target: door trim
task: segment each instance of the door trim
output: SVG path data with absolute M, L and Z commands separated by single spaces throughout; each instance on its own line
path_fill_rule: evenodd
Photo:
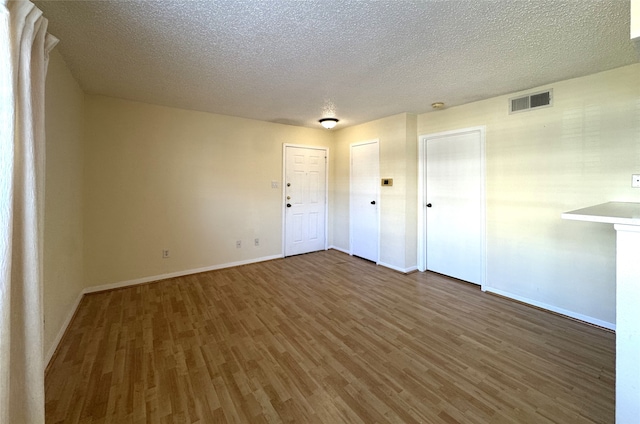
M 350 144 L 349 173 L 350 178 L 349 179 L 349 254 L 353 257 L 353 251 L 352 247 L 353 243 L 353 226 L 350 224 L 353 222 L 352 197 L 353 188 L 352 190 L 353 168 L 352 162 L 353 160 L 353 148 L 358 146 L 370 144 L 376 144 L 378 151 L 378 171 L 377 180 L 380 181 L 379 150 L 380 146 L 379 139 L 373 139 L 371 140 L 363 141 Z M 380 224 L 381 220 L 380 205 L 380 191 L 379 184 L 376 184 L 376 194 L 375 196 L 377 208 L 377 231 L 376 254 L 376 258 L 375 262 L 378 266 L 380 263 Z
M 299 144 L 283 143 L 282 154 L 282 162 L 281 195 L 281 222 L 282 228 L 281 253 L 282 257 L 286 257 L 286 205 L 286 198 L 285 187 L 284 187 L 286 179 L 286 155 L 287 147 L 311 149 L 314 150 L 320 150 L 325 152 L 325 217 L 324 246 L 324 250 L 328 250 L 328 237 L 329 191 L 329 148 L 321 146 L 312 146 Z
M 487 252 L 486 245 L 487 241 L 486 232 L 486 155 L 485 151 L 486 141 L 486 126 L 476 126 L 467 128 L 422 135 L 418 136 L 419 142 L 418 163 L 418 224 L 417 259 L 418 270 L 422 272 L 427 271 L 426 246 L 427 229 L 426 226 L 426 200 L 427 196 L 426 175 L 426 143 L 431 139 L 439 138 L 454 135 L 461 135 L 471 133 L 478 133 L 480 137 L 481 185 L 481 263 L 481 289 L 485 291 L 487 270 Z

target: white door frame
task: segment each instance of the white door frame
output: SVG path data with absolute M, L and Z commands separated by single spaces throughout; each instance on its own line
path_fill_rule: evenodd
M 479 133 L 480 138 L 481 182 L 481 260 L 482 265 L 481 276 L 481 288 L 484 292 L 486 283 L 486 266 L 487 262 L 486 253 L 486 159 L 485 151 L 486 137 L 486 126 L 479 126 L 424 135 L 419 136 L 418 200 L 418 222 L 417 259 L 418 270 L 422 272 L 427 271 L 426 248 L 426 239 L 427 235 L 426 220 L 426 201 L 427 197 L 426 176 L 426 144 L 429 139 L 438 138 L 445 136 L 466 134 L 475 132 Z
M 282 228 L 282 235 L 281 256 L 285 258 L 286 234 L 286 190 L 285 186 L 286 182 L 286 151 L 287 147 L 302 148 L 316 150 L 320 150 L 325 152 L 325 213 L 324 250 L 328 250 L 328 207 L 329 173 L 329 147 L 303 145 L 299 144 L 283 143 L 282 157 L 281 202 Z
M 353 147 L 369 144 L 376 144 L 378 151 L 378 171 L 377 180 L 380 181 L 379 150 L 379 145 L 380 147 L 379 139 L 373 139 L 371 140 L 363 141 L 350 144 L 350 162 L 349 160 L 350 168 L 349 191 L 349 254 L 353 256 L 353 251 L 352 247 L 353 243 L 353 227 L 351 224 L 353 221 L 353 214 L 351 196 L 353 191 L 352 187 L 353 171 L 352 161 L 353 153 Z M 380 208 L 380 189 L 377 183 L 375 198 L 377 209 L 377 242 L 375 263 L 379 265 L 380 255 L 380 215 L 381 217 Z

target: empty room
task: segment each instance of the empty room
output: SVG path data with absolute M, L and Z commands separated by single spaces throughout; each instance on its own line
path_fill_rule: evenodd
M 348 1 L 327 0 L 61 1 L 2 1 L 1 9 L 2 153 L 2 242 L 0 423 L 615 423 L 640 424 L 640 266 L 634 253 L 640 246 L 640 0 Z

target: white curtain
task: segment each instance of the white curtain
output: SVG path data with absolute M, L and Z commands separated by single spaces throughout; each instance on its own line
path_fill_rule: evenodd
M 44 184 L 44 87 L 49 52 L 58 40 L 47 33 L 47 21 L 33 4 L 27 0 L 15 1 L 0 0 L 0 273 L 0 423 L 44 423 L 44 388 L 42 282 L 42 247 Z

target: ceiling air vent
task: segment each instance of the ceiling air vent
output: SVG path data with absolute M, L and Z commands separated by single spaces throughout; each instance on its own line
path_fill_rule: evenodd
M 510 113 L 514 113 L 538 108 L 551 106 L 551 102 L 552 98 L 551 94 L 552 90 L 536 93 L 516 98 L 512 98 L 509 100 L 510 104 Z

